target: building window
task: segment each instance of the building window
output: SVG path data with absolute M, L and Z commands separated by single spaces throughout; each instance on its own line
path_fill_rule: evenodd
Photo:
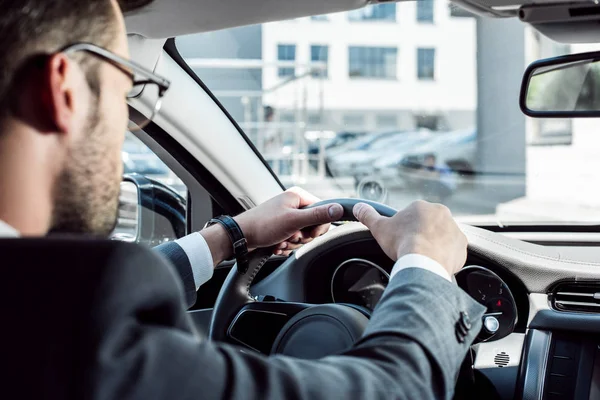
M 376 115 L 376 124 L 377 128 L 396 128 L 397 126 L 397 116 L 395 115 L 389 114 L 384 114 L 380 115 Z
M 359 130 L 363 128 L 365 123 L 365 116 L 360 114 L 348 114 L 343 116 L 343 124 L 345 129 L 352 130 Z
M 372 5 L 362 8 L 348 12 L 348 19 L 351 21 L 368 21 L 372 20 L 387 21 L 396 21 L 396 3 L 383 3 L 385 4 Z
M 295 61 L 296 57 L 296 45 L 278 45 L 278 61 Z M 295 75 L 295 67 L 279 67 L 278 70 L 278 77 L 291 77 Z
M 311 71 L 311 75 L 316 78 L 323 77 L 321 78 L 326 78 L 328 75 L 327 65 L 328 61 L 328 46 L 322 45 L 311 45 L 310 51 L 311 53 L 311 62 L 321 62 L 326 64 L 325 69 L 317 68 Z
M 313 21 L 328 21 L 329 19 L 327 15 L 325 14 L 321 15 L 318 15 L 312 16 L 309 18 Z
M 416 5 L 417 3 L 417 21 L 419 22 L 432 23 L 434 20 L 434 0 L 417 0 Z
M 279 114 L 279 121 L 282 122 L 288 123 L 292 123 L 296 122 L 296 116 L 294 111 L 281 111 Z
M 417 51 L 417 70 L 419 80 L 433 80 L 435 77 L 435 49 L 429 48 L 419 48 Z
M 540 145 L 568 145 L 572 144 L 573 128 L 572 119 L 542 119 L 532 119 L 532 126 L 531 133 L 528 144 L 539 146 Z
M 351 46 L 349 49 L 349 77 L 391 79 L 396 79 L 397 49 L 385 47 L 367 47 Z

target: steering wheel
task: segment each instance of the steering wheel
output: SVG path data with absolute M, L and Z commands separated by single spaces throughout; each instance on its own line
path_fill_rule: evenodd
M 363 334 L 371 312 L 358 306 L 347 304 L 328 304 L 320 305 L 274 301 L 258 301 L 257 297 L 251 297 L 250 289 L 256 276 L 273 252 L 273 248 L 255 250 L 250 256 L 248 269 L 243 273 L 236 265 L 232 268 L 222 286 L 213 310 L 209 334 L 209 339 L 242 344 L 267 354 L 279 353 L 302 358 L 319 358 L 348 348 Z M 381 215 L 390 217 L 396 214 L 396 210 L 383 204 L 365 200 L 345 198 L 339 198 L 318 202 L 306 208 L 311 208 L 334 203 L 341 204 L 344 210 L 341 221 L 356 221 L 352 209 L 358 203 L 366 203 L 374 207 Z M 260 336 L 260 340 L 254 341 L 251 346 L 246 339 L 248 330 Z M 319 337 L 318 344 L 314 339 Z

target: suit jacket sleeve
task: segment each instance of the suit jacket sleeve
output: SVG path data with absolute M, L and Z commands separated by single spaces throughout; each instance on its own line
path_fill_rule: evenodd
M 186 310 L 190 308 L 196 303 L 197 297 L 197 291 L 191 263 L 188 256 L 181 246 L 175 242 L 167 242 L 153 248 L 153 250 L 158 252 L 169 261 L 174 268 L 181 281 L 184 290 Z
M 366 332 L 358 344 L 342 354 L 311 361 L 279 356 L 268 357 L 242 352 L 236 347 L 204 341 L 196 335 L 182 306 L 181 288 L 173 273 L 155 253 L 140 251 L 134 254 L 128 249 L 128 265 L 119 262 L 124 254 L 113 254 L 114 264 L 103 276 L 94 294 L 90 315 L 94 316 L 80 342 L 81 376 L 74 380 L 75 398 L 124 399 L 312 399 L 450 399 L 461 362 L 479 329 L 483 308 L 453 284 L 428 271 L 412 268 L 401 271 L 393 279 L 376 309 Z M 461 311 L 470 314 L 473 326 L 462 344 L 455 335 L 455 326 Z

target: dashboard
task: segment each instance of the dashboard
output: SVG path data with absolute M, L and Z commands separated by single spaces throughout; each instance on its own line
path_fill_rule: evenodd
M 485 267 L 477 265 L 466 265 L 455 277 L 457 284 L 467 293 L 478 302 L 487 308 L 483 321 L 483 328 L 476 341 L 492 341 L 502 339 L 515 331 L 519 318 L 516 301 L 509 287 L 500 276 Z M 363 258 L 352 258 L 342 262 L 334 271 L 331 280 L 331 295 L 333 303 L 352 304 L 372 312 L 380 299 L 390 280 L 390 275 L 385 268 L 373 262 Z
M 496 399 L 600 399 L 600 273 L 600 249 L 591 247 L 540 246 L 474 227 L 462 226 L 470 244 L 465 266 L 455 277 L 457 284 L 487 309 L 483 319 L 483 327 L 465 362 L 467 378 L 483 384 L 490 390 L 477 398 Z M 368 231 L 359 225 L 346 224 L 336 228 L 327 235 L 301 248 L 279 268 L 254 287 L 257 293 L 267 293 L 278 299 L 316 304 L 341 303 L 360 308 L 369 315 L 376 306 L 386 287 L 394 263 L 384 254 Z
M 325 253 L 307 265 L 303 276 L 295 278 L 303 280 L 304 284 L 303 301 L 322 304 L 331 303 L 351 304 L 362 308 L 368 313 L 373 311 L 389 282 L 390 274 L 394 264 L 383 252 L 374 239 L 353 242 Z M 493 261 L 470 253 L 465 266 L 455 277 L 458 285 L 487 309 L 483 322 L 484 328 L 478 338 L 477 342 L 492 342 L 504 338 L 512 333 L 525 333 L 530 309 L 527 289 L 517 277 L 505 268 Z
M 335 270 L 331 279 L 331 294 L 333 303 L 352 304 L 357 305 L 371 311 L 375 308 L 390 280 L 390 274 L 382 267 L 371 261 L 360 258 L 352 258 L 341 263 Z

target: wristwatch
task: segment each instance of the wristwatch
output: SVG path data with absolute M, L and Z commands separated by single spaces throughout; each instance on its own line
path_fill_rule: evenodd
M 248 269 L 248 252 L 247 241 L 240 227 L 234 219 L 229 216 L 223 215 L 212 219 L 206 224 L 206 227 L 219 223 L 224 228 L 232 243 L 233 247 L 233 253 L 237 263 L 238 272 L 245 274 Z

